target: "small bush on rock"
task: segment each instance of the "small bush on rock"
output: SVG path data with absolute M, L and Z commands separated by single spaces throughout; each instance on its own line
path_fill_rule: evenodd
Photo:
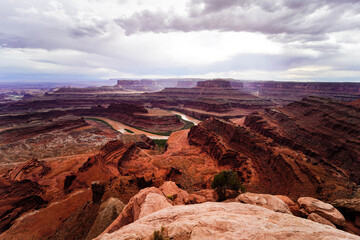
M 241 191 L 245 191 L 245 187 L 243 186 L 239 180 L 237 173 L 231 170 L 225 170 L 215 175 L 211 184 L 211 187 L 218 193 L 219 197 L 219 201 L 222 201 L 226 199 L 225 193 L 226 194 L 227 189 L 238 191 L 241 190 Z
M 152 234 L 151 240 L 168 240 L 169 238 L 165 236 L 164 232 L 165 230 L 163 226 L 160 231 L 154 231 L 153 236 Z
M 176 197 L 173 195 L 168 195 L 166 196 L 169 200 L 174 201 Z

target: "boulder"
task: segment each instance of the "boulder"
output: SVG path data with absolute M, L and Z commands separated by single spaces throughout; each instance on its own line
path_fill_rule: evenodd
M 309 213 L 305 210 L 306 209 L 301 208 L 300 207 L 299 213 L 300 217 L 305 218 L 306 218 L 311 214 Z
M 327 225 L 331 226 L 332 227 L 336 228 L 336 226 L 326 219 L 322 217 L 315 213 L 311 213 L 308 217 L 307 219 L 312 220 L 312 221 Z
M 103 202 L 100 206 L 99 211 L 97 216 L 91 228 L 87 238 L 88 240 L 92 239 L 96 237 L 102 233 L 119 215 L 122 211 L 125 205 L 124 204 L 120 199 L 116 198 L 110 198 Z
M 287 204 L 292 214 L 296 216 L 300 216 L 300 211 L 299 213 L 300 208 L 298 204 L 297 204 L 288 197 L 284 195 L 274 195 L 283 201 Z
M 170 181 L 166 181 L 159 189 L 167 198 L 174 202 L 174 204 L 179 205 L 187 204 L 202 203 L 207 201 L 206 198 L 200 195 L 194 194 L 190 194 L 187 192 L 179 188 L 174 182 Z
M 163 232 L 164 238 L 175 239 L 226 239 L 230 240 L 247 239 L 287 239 L 294 240 L 303 239 L 310 240 L 325 239 L 338 240 L 342 239 L 355 240 L 359 240 L 359 237 L 331 227 L 301 218 L 296 217 L 290 214 L 278 213 L 262 207 L 234 202 L 230 203 L 216 202 L 209 202 L 201 204 L 173 206 L 159 211 L 142 218 L 110 234 L 104 234 L 97 238 L 99 240 L 143 239 L 150 240 L 155 231 Z
M 150 214 L 155 212 L 161 209 L 172 206 L 164 196 L 156 193 L 151 193 L 147 194 L 145 199 L 141 206 L 141 209 L 139 213 L 138 218 L 139 219 Z
M 354 224 L 353 222 L 349 221 L 348 220 L 345 224 L 345 226 L 341 229 L 343 230 L 350 233 L 360 236 L 360 228 L 355 225 Z
M 116 219 L 104 232 L 108 232 L 110 233 L 119 229 L 123 226 L 133 222 L 140 218 L 150 214 L 163 208 L 166 208 L 172 206 L 167 199 L 159 189 L 154 187 L 142 189 L 139 193 L 132 197 L 121 213 Z
M 330 204 L 325 203 L 317 199 L 309 197 L 302 197 L 298 199 L 298 203 L 299 203 L 301 208 L 304 208 L 307 212 L 312 213 L 316 213 L 336 225 L 341 226 L 345 226 L 345 219 L 343 215 L 334 207 Z
M 206 199 L 207 202 L 216 202 L 219 198 L 219 197 L 215 190 L 211 189 L 203 189 L 205 190 L 195 191 L 194 193 L 195 195 L 202 196 Z
M 166 181 L 159 189 L 164 195 L 178 205 L 181 204 L 186 204 L 190 202 L 190 198 L 189 194 L 185 191 L 179 188 L 174 182 L 170 181 Z
M 266 194 L 259 194 L 247 192 L 238 196 L 236 199 L 236 201 L 253 205 L 255 205 L 267 208 L 276 212 L 279 212 L 291 214 L 291 212 L 287 204 L 283 201 L 277 197 L 272 195 Z
M 332 202 L 331 204 L 341 212 L 344 216 L 346 220 L 346 224 L 344 228 L 342 228 L 346 231 L 356 234 L 360 235 L 360 198 L 355 198 L 351 199 L 338 199 Z
M 330 204 L 332 205 L 341 211 L 343 209 L 344 212 L 351 212 L 360 214 L 360 198 L 355 198 L 353 199 L 339 199 L 335 200 Z

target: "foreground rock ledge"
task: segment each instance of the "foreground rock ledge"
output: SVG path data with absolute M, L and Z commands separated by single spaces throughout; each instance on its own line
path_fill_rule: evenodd
M 335 229 L 332 227 L 316 223 L 312 221 L 296 217 L 289 214 L 279 213 L 261 207 L 234 202 L 228 203 L 222 203 L 208 202 L 201 204 L 169 207 L 144 217 L 110 234 L 104 234 L 97 238 L 101 240 L 116 239 L 150 239 L 155 230 L 159 230 L 164 227 L 166 235 L 172 239 L 277 239 L 304 239 L 308 240 L 315 239 L 360 239 L 360 237 Z

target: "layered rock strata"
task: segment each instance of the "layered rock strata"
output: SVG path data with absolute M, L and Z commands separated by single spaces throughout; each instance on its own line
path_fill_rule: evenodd
M 327 173 L 348 178 L 356 184 L 360 184 L 360 172 L 356 170 L 360 169 L 360 132 L 358 128 L 360 125 L 360 112 L 358 108 L 351 106 L 329 99 L 314 97 L 310 97 L 297 102 L 292 103 L 282 108 L 272 109 L 245 117 L 245 125 L 254 131 L 268 138 L 272 139 L 275 143 L 301 152 L 304 156 L 303 160 L 315 166 L 322 165 L 327 166 Z M 318 189 L 326 194 L 330 192 L 330 189 Z M 353 184 L 348 188 L 357 186 Z M 325 181 L 320 179 L 318 181 Z

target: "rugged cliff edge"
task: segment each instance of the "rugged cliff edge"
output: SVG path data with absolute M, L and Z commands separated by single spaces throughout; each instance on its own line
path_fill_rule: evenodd
M 312 163 L 314 157 L 306 155 L 302 150 L 291 145 L 289 146 L 286 141 L 278 141 L 267 136 L 262 135 L 248 129 L 223 120 L 211 118 L 192 128 L 189 133 L 189 143 L 200 147 L 217 161 L 219 165 L 227 165 L 236 170 L 249 189 L 253 191 L 266 193 L 287 195 L 294 198 L 304 195 L 317 197 L 323 199 L 328 199 L 332 200 L 342 195 L 347 197 L 352 195 L 355 190 L 348 175 L 344 174 L 342 170 L 335 167 L 326 159 L 316 164 Z
M 256 206 L 237 203 L 213 203 L 208 202 L 202 204 L 168 207 L 140 219 L 110 234 L 105 234 L 97 239 L 104 240 L 113 239 L 117 240 L 124 239 L 151 239 L 155 231 L 161 232 L 162 229 L 163 236 L 176 240 L 201 239 L 294 239 L 306 239 L 310 240 L 314 239 L 360 239 L 360 237 L 335 229 L 331 227 L 308 220 L 299 218 L 286 213 L 276 213 L 270 210 Z
M 262 135 L 271 139 L 277 144 L 297 150 L 304 154 L 304 160 L 314 166 L 321 165 L 326 166 L 327 174 L 331 174 L 334 176 L 343 176 L 347 178 L 352 182 L 360 184 L 360 153 L 360 109 L 350 105 L 346 105 L 340 102 L 324 98 L 310 97 L 290 104 L 282 108 L 271 109 L 246 117 L 245 124 L 252 130 Z

